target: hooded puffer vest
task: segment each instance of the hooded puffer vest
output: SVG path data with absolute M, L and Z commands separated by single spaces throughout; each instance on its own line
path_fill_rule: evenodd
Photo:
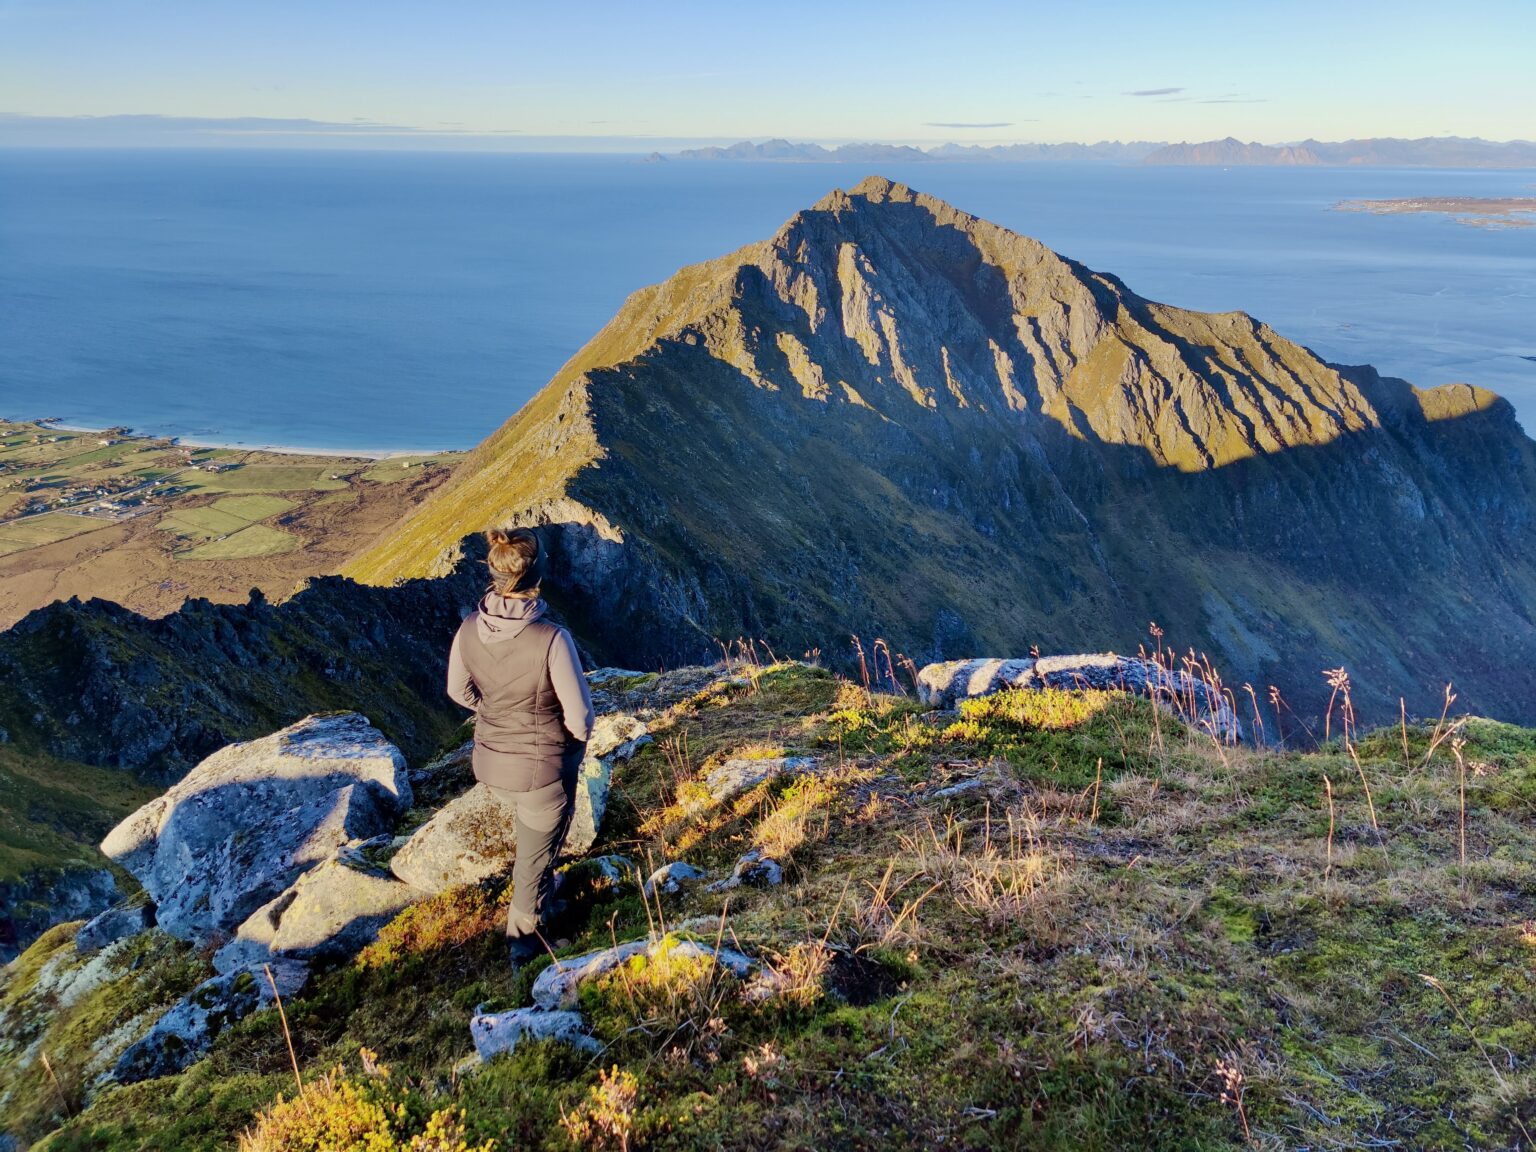
M 569 739 L 563 723 L 563 712 L 549 673 L 549 652 L 560 631 L 555 625 L 534 619 L 514 635 L 487 645 L 480 637 L 473 614 L 462 623 L 458 636 L 460 654 L 481 696 L 477 712 L 473 769 L 477 780 L 512 791 L 526 791 L 556 782 L 570 766 L 571 754 L 582 748 Z

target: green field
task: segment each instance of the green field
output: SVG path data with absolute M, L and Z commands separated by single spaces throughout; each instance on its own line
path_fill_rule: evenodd
M 207 540 L 231 534 L 249 525 L 251 521 L 211 506 L 167 513 L 160 520 L 159 527 L 187 537 Z
M 311 464 L 299 465 L 262 465 L 241 465 L 224 472 L 215 473 L 189 472 L 178 478 L 178 482 L 193 490 L 239 492 L 328 491 L 346 487 L 345 479 L 331 479 L 332 474 L 344 476 L 347 468 Z
M 262 495 L 227 496 L 208 506 L 167 512 L 159 522 L 160 529 L 174 532 L 194 542 L 192 547 L 177 553 L 179 559 L 203 560 L 245 558 L 280 554 L 295 550 L 300 543 L 296 537 L 279 529 L 258 524 L 260 520 L 281 514 L 295 507 L 295 502 L 279 497 Z
M 295 550 L 301 545 L 299 539 L 291 534 L 262 524 L 253 524 L 223 538 L 214 540 L 177 554 L 178 559 L 197 560 L 242 559 L 282 554 Z
M 0 556 L 57 542 L 78 535 L 108 526 L 108 522 L 62 513 L 51 513 L 0 523 Z
M 217 501 L 212 507 L 219 511 L 239 517 L 248 522 L 254 522 L 287 512 L 296 506 L 295 502 L 277 496 L 261 495 L 228 496 Z
M 275 496 L 249 495 L 222 498 L 209 506 L 168 512 L 160 520 L 159 527 L 193 539 L 209 541 L 236 533 L 256 522 L 285 512 L 295 507 L 294 502 Z
M 440 455 L 387 458 L 379 461 L 361 475 L 361 479 L 377 483 L 392 483 L 421 475 L 421 468 L 445 463 L 444 458 Z

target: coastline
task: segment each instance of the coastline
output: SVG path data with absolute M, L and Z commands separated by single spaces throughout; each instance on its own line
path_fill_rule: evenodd
M 125 434 L 128 438 L 170 441 L 178 446 L 236 451 L 346 459 L 382 460 L 406 457 L 432 456 L 469 451 L 465 448 L 451 448 L 375 449 L 357 450 L 334 447 L 308 447 L 291 445 L 259 444 L 236 441 L 212 440 L 146 431 L 127 425 L 110 425 L 129 429 Z M 70 432 L 104 432 L 105 428 L 69 423 L 59 418 L 0 417 L 18 423 L 28 423 Z

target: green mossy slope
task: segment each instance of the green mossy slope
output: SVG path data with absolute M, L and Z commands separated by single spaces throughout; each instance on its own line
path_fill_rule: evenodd
M 457 1138 L 511 1148 L 718 1148 L 1153 1148 L 1313 1147 L 1528 1148 L 1536 1053 L 1536 732 L 1480 721 L 1382 731 L 1310 754 L 1218 747 L 1131 698 L 1105 693 L 992 698 L 937 716 L 903 696 L 872 695 L 813 666 L 780 665 L 725 674 L 654 724 L 655 741 L 621 769 L 599 853 L 622 852 L 642 865 L 683 858 L 721 877 L 749 847 L 765 848 L 786 866 L 782 887 L 709 893 L 699 885 L 654 903 L 577 861 L 566 875 L 570 910 L 551 928 L 561 957 L 654 932 L 721 934 L 779 971 L 778 993 L 757 1001 L 712 966 L 656 960 L 584 988 L 581 1006 L 605 1048 L 595 1057 L 542 1042 L 464 1072 L 472 1011 L 526 1004 L 534 968 L 513 979 L 501 960 L 499 887 L 456 889 L 404 913 L 355 961 L 320 975 L 286 1010 L 314 1110 L 358 1119 L 367 1100 L 392 1102 L 377 1148 L 403 1147 L 433 1112 L 463 1116 Z M 184 1075 L 102 1092 L 81 1109 L 82 1049 L 136 1008 L 34 1006 L 40 1030 L 3 1050 L 0 1084 L 45 1084 L 19 1048 L 45 1047 L 70 1094 L 67 1107 L 33 1109 L 11 1124 L 45 1150 L 222 1149 L 293 1081 L 277 1013 L 247 1017 Z M 823 771 L 714 803 L 699 782 L 724 758 L 784 753 L 819 756 Z M 44 937 L 6 976 L 4 1004 L 27 1003 L 44 963 L 74 964 L 63 931 Z M 252 1147 L 306 1149 L 291 1108 Z M 149 955 L 139 969 L 184 974 L 186 957 Z

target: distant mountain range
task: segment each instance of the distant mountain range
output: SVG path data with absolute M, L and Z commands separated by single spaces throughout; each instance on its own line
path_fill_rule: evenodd
M 1167 146 L 1160 142 L 1134 142 L 1105 141 L 1097 143 L 1021 144 L 986 146 L 948 143 L 926 150 L 910 146 L 875 143 L 852 143 L 830 148 L 812 143 L 795 143 L 777 138 L 761 143 L 743 141 L 730 146 L 690 149 L 668 156 L 653 153 L 653 159 L 693 161 L 861 162 L 881 163 L 891 161 L 1055 162 L 1132 164 Z
M 642 668 L 696 661 L 738 635 L 768 640 L 778 652 L 844 654 L 850 634 L 881 637 L 916 659 L 1136 647 L 1151 620 L 1212 656 L 1239 683 L 1280 684 L 1294 705 L 1319 716 L 1328 694 L 1320 670 L 1346 665 L 1356 679 L 1355 702 L 1377 717 L 1438 710 L 1445 680 L 1454 679 L 1464 705 L 1510 719 L 1536 720 L 1536 452 L 1505 400 L 1463 383 L 1422 390 L 1364 367 L 1333 366 L 1244 313 L 1205 314 L 1159 304 L 1031 240 L 875 176 L 798 214 L 773 237 L 634 293 L 612 321 L 407 519 L 349 565 L 346 574 L 373 584 L 440 575 L 460 565 L 465 538 L 503 519 L 546 524 L 560 573 L 555 600 L 597 659 Z
M 729 146 L 690 149 L 667 156 L 654 152 L 652 160 L 765 162 L 985 162 L 1138 164 L 1205 166 L 1360 166 L 1450 168 L 1536 168 L 1536 141 L 1493 142 L 1475 138 L 1429 137 L 1419 139 L 1371 138 L 1332 143 L 1313 140 L 1277 145 L 1244 142 L 1230 138 L 1198 143 L 1126 142 L 984 145 L 943 144 L 925 150 L 911 146 L 874 143 L 850 143 L 833 148 L 778 139 L 757 143 L 745 141 Z
M 1244 142 L 1231 138 L 1195 144 L 1169 144 L 1143 157 L 1141 163 L 1167 165 L 1226 166 L 1249 165 L 1280 166 L 1359 166 L 1447 168 L 1536 168 L 1536 142 L 1524 141 L 1494 142 L 1474 138 L 1432 137 L 1418 139 L 1372 138 L 1331 143 L 1308 139 L 1295 144 L 1275 146 Z

